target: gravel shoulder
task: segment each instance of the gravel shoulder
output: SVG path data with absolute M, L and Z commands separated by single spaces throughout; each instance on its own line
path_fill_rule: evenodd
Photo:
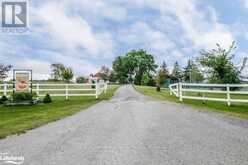
M 66 118 L 30 131 L 19 136 L 11 136 L 0 141 L 0 153 L 8 153 L 16 155 L 22 155 L 26 158 L 24 164 L 31 165 L 101 165 L 162 165 L 166 164 L 175 165 L 181 164 L 188 165 L 223 165 L 248 165 L 248 135 L 247 122 L 229 118 L 219 114 L 196 111 L 190 107 L 174 103 L 158 101 L 143 95 L 137 92 L 130 86 L 124 86 L 119 88 L 114 97 L 108 101 L 104 101 L 93 106 L 86 110 Z

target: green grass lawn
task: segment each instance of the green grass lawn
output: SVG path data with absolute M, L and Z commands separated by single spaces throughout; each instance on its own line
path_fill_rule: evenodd
M 226 103 L 210 101 L 203 102 L 203 101 L 196 100 L 192 100 L 184 99 L 183 103 L 182 101 L 181 103 L 178 98 L 174 96 L 170 96 L 169 89 L 162 89 L 161 92 L 157 92 L 156 89 L 157 88 L 151 87 L 139 86 L 135 86 L 136 90 L 146 95 L 148 95 L 157 99 L 170 101 L 178 103 L 186 104 L 197 108 L 201 110 L 207 110 L 220 112 L 229 115 L 242 118 L 248 119 L 248 104 L 242 103 L 232 103 L 232 104 L 229 108 Z M 216 94 L 209 94 L 208 97 L 218 97 L 216 98 L 222 97 L 220 93 L 220 95 Z M 242 99 L 247 98 L 248 100 L 248 97 L 246 96 L 236 95 L 237 96 L 232 96 L 233 98 L 237 98 L 236 99 L 241 97 Z
M 9 135 L 23 133 L 28 130 L 35 128 L 52 121 L 58 120 L 67 116 L 69 116 L 77 112 L 87 108 L 92 105 L 104 100 L 110 99 L 119 86 L 115 85 L 110 85 L 107 94 L 102 94 L 96 101 L 95 97 L 71 97 L 67 102 L 64 97 L 52 97 L 53 102 L 49 104 L 42 104 L 31 106 L 14 106 L 12 107 L 0 106 L 0 138 L 4 138 Z

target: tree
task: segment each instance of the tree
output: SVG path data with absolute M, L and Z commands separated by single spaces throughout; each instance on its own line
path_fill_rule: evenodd
M 8 73 L 12 67 L 11 65 L 6 65 L 0 64 L 0 80 L 2 81 L 6 78 L 8 77 Z
M 121 57 L 117 57 L 113 63 L 113 69 L 117 75 L 118 79 L 123 82 L 133 82 L 133 80 L 135 84 L 140 85 L 144 74 L 150 74 L 156 71 L 154 70 L 158 67 L 155 65 L 155 61 L 152 55 L 148 54 L 146 51 L 142 50 L 133 50 L 129 52 L 126 55 Z
M 117 82 L 117 78 L 116 73 L 112 70 L 109 76 L 109 81 L 112 82 Z
M 202 66 L 206 68 L 209 76 L 209 82 L 212 83 L 240 83 L 239 74 L 239 73 L 238 69 L 234 67 L 234 63 L 233 65 L 232 60 L 234 57 L 233 53 L 232 55 L 233 50 L 237 49 L 236 48 L 235 43 L 234 41 L 229 48 L 227 50 L 223 48 L 218 44 L 215 45 L 217 45 L 217 49 L 213 49 L 208 51 L 204 50 L 200 51 L 201 56 L 199 60 Z
M 167 68 L 167 66 L 165 62 L 163 62 L 161 66 L 160 67 L 160 68 L 157 73 L 156 80 L 156 85 L 160 87 L 165 81 L 169 76 L 169 72 Z
M 185 82 L 196 83 L 202 82 L 204 79 L 203 75 L 202 74 L 195 63 L 193 62 L 195 61 L 189 60 L 187 65 L 184 69 L 183 76 L 183 78 Z
M 65 69 L 65 66 L 64 65 L 60 63 L 55 63 L 57 64 L 51 64 L 51 68 L 52 72 L 51 75 L 52 79 L 56 81 L 61 80 L 63 79 L 62 74 L 62 73 Z
M 154 86 L 155 82 L 155 81 L 152 75 L 146 73 L 142 76 L 141 85 L 150 86 Z
M 116 80 L 120 82 L 118 83 L 124 84 L 128 82 L 128 68 L 126 68 L 125 59 L 125 57 L 122 57 L 120 56 L 118 57 L 114 60 L 112 68 L 113 68 L 113 71 L 116 77 Z
M 81 76 L 80 76 L 76 78 L 76 83 L 85 83 L 87 80 L 85 77 Z
M 182 71 L 178 63 L 179 62 L 175 62 L 173 70 L 171 76 L 176 79 L 178 80 L 176 81 L 181 81 L 183 76 L 182 73 Z
M 134 50 L 130 52 L 126 55 L 128 59 L 129 65 L 130 63 L 129 67 L 132 69 L 130 73 L 131 74 L 135 76 L 134 81 L 135 84 L 137 85 L 141 85 L 141 81 L 144 74 L 148 74 L 154 73 L 157 67 L 157 66 L 155 63 L 154 57 L 150 54 L 149 54 L 145 51 L 141 49 L 142 50 L 135 51 L 137 50 Z
M 72 69 L 70 68 L 66 68 L 62 71 L 61 75 L 63 79 L 63 80 L 68 82 L 73 78 L 74 74 Z

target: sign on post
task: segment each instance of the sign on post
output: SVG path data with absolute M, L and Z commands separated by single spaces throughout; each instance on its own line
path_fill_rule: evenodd
M 13 71 L 14 89 L 13 87 L 14 91 L 15 92 L 31 92 L 32 94 L 32 70 L 15 70 Z

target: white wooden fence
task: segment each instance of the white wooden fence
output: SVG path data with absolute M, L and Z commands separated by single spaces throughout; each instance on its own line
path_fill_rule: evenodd
M 244 103 L 248 103 L 248 97 L 247 98 L 238 97 L 234 98 L 230 97 L 236 95 L 243 96 L 248 95 L 248 84 L 202 84 L 182 83 L 177 83 L 175 84 L 171 84 L 169 87 L 170 91 L 170 95 L 174 95 L 179 98 L 180 101 L 183 101 L 183 99 L 192 99 L 196 100 L 213 101 L 226 102 L 228 106 L 235 102 Z M 217 95 L 212 95 L 215 97 L 208 97 L 205 95 L 210 93 L 215 94 Z M 217 96 L 221 94 L 224 96 L 217 97 Z M 191 93 L 191 95 L 188 94 Z
M 37 94 L 38 97 L 42 97 L 46 95 L 47 93 L 51 95 L 49 96 L 55 96 L 59 97 L 61 96 L 67 98 L 65 99 L 69 99 L 70 96 L 95 96 L 97 100 L 97 98 L 103 93 L 105 93 L 107 92 L 108 84 L 100 81 L 100 82 L 93 84 L 89 83 L 79 84 L 56 84 L 50 83 L 52 84 L 46 83 L 47 84 L 41 83 L 33 83 L 32 86 L 32 92 Z M 6 84 L 0 84 L 0 94 L 7 96 L 8 96 L 16 89 L 13 89 L 13 84 L 9 84 L 5 83 Z

